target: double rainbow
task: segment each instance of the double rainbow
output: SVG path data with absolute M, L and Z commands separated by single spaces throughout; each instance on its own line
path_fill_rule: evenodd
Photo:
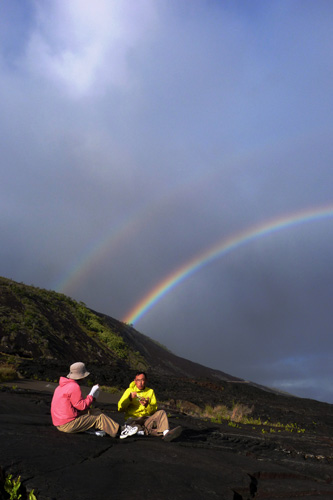
M 125 316 L 123 321 L 129 324 L 134 324 L 141 318 L 168 293 L 186 279 L 212 261 L 225 255 L 257 239 L 294 226 L 333 217 L 333 204 L 327 206 L 303 211 L 282 217 L 279 217 L 255 226 L 235 234 L 228 238 L 217 243 L 175 270 L 160 282 L 133 307 Z

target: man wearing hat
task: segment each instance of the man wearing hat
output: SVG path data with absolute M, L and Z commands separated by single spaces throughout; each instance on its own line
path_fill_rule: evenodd
M 90 429 L 95 429 L 103 431 L 112 437 L 116 437 L 119 432 L 119 424 L 98 410 L 88 410 L 92 403 L 99 396 L 99 385 L 94 385 L 87 397 L 83 399 L 79 383 L 89 375 L 84 363 L 80 362 L 76 362 L 70 366 L 70 371 L 67 377 L 60 377 L 59 384 L 54 393 L 51 404 L 51 415 L 53 424 L 60 431 L 68 433 L 74 433 L 87 431 Z M 138 432 L 136 427 L 132 434 Z

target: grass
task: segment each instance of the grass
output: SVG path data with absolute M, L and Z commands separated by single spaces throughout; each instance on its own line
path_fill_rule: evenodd
M 227 422 L 230 427 L 237 428 L 241 428 L 241 425 L 252 425 L 252 430 L 259 429 L 263 434 L 268 433 L 282 432 L 282 431 L 301 434 L 305 433 L 305 429 L 300 427 L 297 423 L 289 423 L 285 424 L 278 422 L 272 422 L 258 418 L 251 417 L 251 413 L 253 413 L 254 407 L 249 407 L 240 403 L 234 403 L 231 409 L 224 405 L 218 405 L 214 407 L 207 405 L 204 410 L 198 408 L 196 412 L 188 412 L 188 413 L 203 419 L 209 420 L 213 423 L 221 424 L 223 422 Z M 184 411 L 185 405 L 178 402 L 178 408 Z
M 105 385 L 101 386 L 100 385 L 100 389 L 104 392 L 111 394 L 118 394 L 123 391 L 119 388 L 115 386 L 103 386 Z
M 241 404 L 234 404 L 232 408 L 228 409 L 225 405 L 219 405 L 215 407 L 207 406 L 203 412 L 203 417 L 208 418 L 212 421 L 216 423 L 220 423 L 224 420 L 228 420 L 234 422 L 244 422 L 248 415 L 253 412 L 253 407 L 251 408 L 245 405 Z
M 4 364 L 0 365 L 0 382 L 6 382 L 11 381 L 17 379 L 18 376 L 15 367 L 12 366 L 7 364 Z

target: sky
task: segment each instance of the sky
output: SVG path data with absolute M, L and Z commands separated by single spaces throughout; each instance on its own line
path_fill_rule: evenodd
M 129 323 L 176 354 L 243 379 L 305 397 L 333 403 L 333 307 L 333 272 L 331 261 L 333 242 L 333 91 L 333 3 L 329 0 L 101 0 L 90 2 L 82 0 L 0 0 L 0 136 L 1 158 L 0 189 L 0 275 L 20 282 L 64 293 L 93 309 Z

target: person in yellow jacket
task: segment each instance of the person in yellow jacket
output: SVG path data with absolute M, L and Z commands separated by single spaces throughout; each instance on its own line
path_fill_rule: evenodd
M 145 435 L 162 436 L 165 441 L 171 441 L 179 437 L 182 431 L 181 427 L 177 427 L 172 430 L 169 429 L 169 425 L 168 418 L 165 411 L 157 409 L 157 403 L 155 394 L 153 389 L 146 387 L 147 376 L 145 372 L 140 371 L 136 373 L 135 377 L 123 394 L 118 403 L 118 412 L 125 412 L 126 426 L 121 435 L 122 439 L 128 436 L 126 430 L 130 436 L 131 427 L 135 425 L 139 428 L 138 435 Z

